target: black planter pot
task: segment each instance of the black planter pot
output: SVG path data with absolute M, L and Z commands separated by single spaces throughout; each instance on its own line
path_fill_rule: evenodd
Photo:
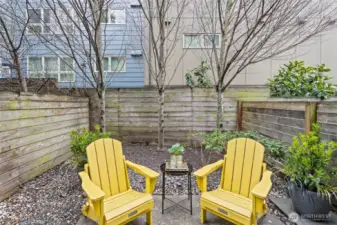
M 323 220 L 330 217 L 328 215 L 332 208 L 328 195 L 320 194 L 305 189 L 291 182 L 289 182 L 288 186 L 289 190 L 289 194 L 292 200 L 293 205 L 296 212 L 301 215 L 308 219 L 315 220 Z

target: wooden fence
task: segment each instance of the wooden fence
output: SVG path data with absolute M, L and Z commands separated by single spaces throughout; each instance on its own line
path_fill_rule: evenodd
M 321 127 L 321 135 L 323 139 L 337 141 L 337 98 L 333 98 L 325 101 L 320 101 L 313 99 L 303 98 L 305 99 L 268 99 L 267 101 L 247 102 L 239 102 L 238 119 L 239 117 L 237 128 L 245 130 L 255 130 L 267 136 L 291 143 L 292 141 L 292 137 L 297 135 L 299 133 L 306 133 L 310 132 L 312 123 L 318 123 Z
M 70 144 L 70 134 L 71 130 L 82 127 L 88 127 L 89 123 L 88 108 L 88 99 L 63 96 L 48 95 L 40 96 L 27 94 L 19 96 L 17 94 L 6 92 L 1 92 L 0 95 L 0 194 L 0 200 L 7 197 L 17 190 L 20 184 L 40 174 L 54 166 L 68 159 L 71 155 L 69 148 Z
M 157 93 L 155 88 L 149 89 L 129 89 L 109 90 L 106 95 L 106 100 L 107 130 L 111 132 L 116 137 L 124 141 L 131 142 L 157 142 L 158 120 L 158 113 Z M 216 121 L 217 103 L 216 92 L 212 89 L 190 89 L 186 88 L 173 88 L 166 90 L 164 107 L 165 111 L 164 129 L 165 135 L 165 144 L 168 145 L 178 142 L 187 142 L 193 132 L 204 131 L 213 131 L 216 127 Z M 224 93 L 224 114 L 223 118 L 224 130 L 232 130 L 236 128 L 237 100 L 264 100 L 270 94 L 265 88 L 255 87 L 238 88 L 231 88 Z M 95 113 L 90 114 L 95 115 Z M 98 116 L 93 117 L 98 118 Z

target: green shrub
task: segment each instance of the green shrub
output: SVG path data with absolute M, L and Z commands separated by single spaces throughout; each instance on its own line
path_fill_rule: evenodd
M 75 165 L 78 166 L 82 167 L 87 161 L 86 148 L 90 143 L 101 138 L 107 138 L 111 137 L 111 133 L 107 132 L 101 133 L 100 130 L 100 126 L 96 124 L 94 131 L 90 131 L 84 127 L 80 131 L 78 130 L 73 130 L 70 135 L 71 139 L 71 151 L 73 154 L 73 158 L 72 160 Z
M 289 64 L 285 64 L 279 71 L 277 75 L 272 79 L 269 79 L 270 82 L 269 85 L 271 93 L 271 96 L 276 97 L 314 97 L 322 99 L 326 99 L 331 97 L 336 94 L 336 88 L 333 84 L 328 82 L 332 78 L 325 75 L 325 73 L 330 72 L 330 69 L 325 67 L 325 64 L 319 65 L 315 67 L 305 66 L 303 61 L 290 61 Z
M 301 185 L 308 190 L 328 194 L 332 193 L 337 194 L 337 187 L 329 186 L 329 183 L 336 178 L 337 167 L 333 167 L 331 164 L 332 154 L 337 148 L 337 143 L 333 142 L 322 142 L 319 136 L 320 128 L 317 124 L 313 124 L 313 130 L 308 135 L 302 134 L 298 134 L 298 136 L 293 138 L 292 146 L 289 149 L 289 153 L 286 158 L 284 166 L 284 171 L 291 181 Z
M 235 138 L 250 138 L 259 142 L 264 145 L 268 154 L 275 158 L 284 159 L 288 146 L 288 144 L 278 140 L 268 138 L 254 131 L 233 131 L 221 132 L 216 130 L 211 133 L 200 133 L 204 139 L 202 143 L 206 151 L 213 151 L 220 152 L 224 151 L 228 141 L 229 141 Z
M 204 88 L 212 88 L 212 82 L 210 78 L 207 75 L 208 70 L 210 70 L 210 66 L 206 61 L 202 61 L 200 65 L 192 70 L 186 73 L 185 76 L 187 86 L 188 86 L 191 88 L 195 87 Z M 196 82 L 195 80 L 196 78 Z
M 176 144 L 171 146 L 172 147 L 168 149 L 168 152 L 171 154 L 176 155 L 180 155 L 184 154 L 184 146 L 180 145 L 182 144 L 177 143 Z

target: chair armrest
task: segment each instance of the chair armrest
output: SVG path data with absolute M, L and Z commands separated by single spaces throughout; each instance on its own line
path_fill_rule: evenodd
M 194 173 L 194 176 L 196 176 L 196 180 L 198 187 L 201 192 L 203 192 L 207 191 L 207 176 L 211 173 L 218 169 L 224 165 L 224 160 L 220 160 L 212 164 L 207 165 L 198 170 Z
M 252 194 L 257 197 L 261 199 L 265 199 L 267 196 L 272 186 L 271 178 L 272 172 L 270 171 L 265 171 L 263 174 L 262 180 L 257 184 L 256 184 L 252 190 Z
M 80 172 L 79 175 L 82 181 L 82 188 L 89 198 L 89 199 L 93 201 L 97 201 L 103 199 L 105 195 L 105 193 L 95 184 L 91 181 L 87 173 L 83 171 L 84 172 Z
M 126 160 L 126 163 L 127 167 L 128 167 L 141 175 L 148 178 L 155 179 L 159 177 L 159 173 L 156 172 L 152 170 L 147 167 L 134 163 L 133 163 L 130 161 Z
M 156 180 L 159 176 L 159 173 L 156 172 L 144 166 L 130 162 L 131 161 L 126 160 L 126 163 L 127 167 L 128 167 L 146 178 L 146 193 L 150 194 L 154 191 L 156 184 Z
M 213 172 L 222 166 L 224 162 L 224 160 L 220 160 L 216 162 L 205 166 L 201 168 L 195 172 L 194 171 L 194 176 L 199 177 L 197 178 L 201 178 L 207 176 L 211 173 Z

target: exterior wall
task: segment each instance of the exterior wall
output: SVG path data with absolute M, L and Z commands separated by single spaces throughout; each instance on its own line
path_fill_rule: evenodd
M 337 56 L 337 45 L 336 41 L 337 37 L 337 29 L 335 24 L 331 29 L 331 30 L 317 36 L 283 54 L 272 58 L 249 66 L 235 78 L 231 85 L 265 85 L 278 71 L 280 67 L 291 60 L 302 60 L 309 65 L 326 64 L 327 67 L 331 69 L 329 76 L 333 78 L 331 82 L 337 84 L 337 65 L 334 60 Z M 176 74 L 169 84 L 172 85 L 186 85 L 185 78 L 186 72 L 200 65 L 202 60 L 207 60 L 207 55 L 204 49 L 183 49 L 183 34 L 196 33 L 204 33 L 195 22 L 191 21 L 193 16 L 190 11 L 184 15 L 182 26 L 183 30 L 179 35 L 177 40 L 178 42 L 174 50 L 174 54 L 170 59 L 167 67 L 169 72 L 178 67 Z M 145 79 L 145 85 L 149 85 L 149 80 L 147 76 Z M 147 66 L 145 69 L 145 75 L 149 74 Z M 179 59 L 183 54 L 184 56 L 181 62 L 179 63 Z
M 66 96 L 46 95 L 42 96 L 32 95 L 28 93 L 20 96 L 16 94 L 8 92 L 1 92 L 0 97 L 0 200 L 6 198 L 17 190 L 21 184 L 41 174 L 56 165 L 66 160 L 71 156 L 70 147 L 70 134 L 73 129 L 77 129 L 89 126 L 88 105 L 88 99 Z
M 123 88 L 144 87 L 144 62 L 142 56 L 131 56 L 135 53 L 142 53 L 140 41 L 140 37 L 138 31 L 142 30 L 143 22 L 140 16 L 140 8 L 131 8 L 131 1 L 123 2 L 114 1 L 114 3 L 108 8 L 113 9 L 125 9 L 126 13 L 126 20 L 125 24 L 102 24 L 102 37 L 104 56 L 126 57 L 126 72 L 111 72 L 105 73 L 105 81 L 108 88 Z M 50 39 L 55 45 L 62 46 L 62 50 L 56 48 L 51 44 L 45 42 L 44 44 L 33 34 L 27 34 L 30 43 L 35 42 L 35 44 L 27 49 L 21 60 L 23 73 L 28 77 L 29 77 L 27 56 L 67 56 L 62 51 L 67 51 L 67 46 L 63 43 L 57 40 Z M 59 82 L 59 88 L 70 88 L 74 87 L 79 88 L 92 88 L 91 84 L 83 78 L 84 76 L 78 67 L 75 64 L 75 82 Z M 80 54 L 78 57 L 79 61 L 86 65 L 93 62 L 88 62 L 87 58 Z M 86 76 L 91 78 L 90 69 L 86 66 Z M 80 34 L 75 33 L 73 38 L 79 41 L 80 39 Z M 85 45 L 80 44 L 79 48 Z M 78 50 L 81 54 L 84 51 Z

